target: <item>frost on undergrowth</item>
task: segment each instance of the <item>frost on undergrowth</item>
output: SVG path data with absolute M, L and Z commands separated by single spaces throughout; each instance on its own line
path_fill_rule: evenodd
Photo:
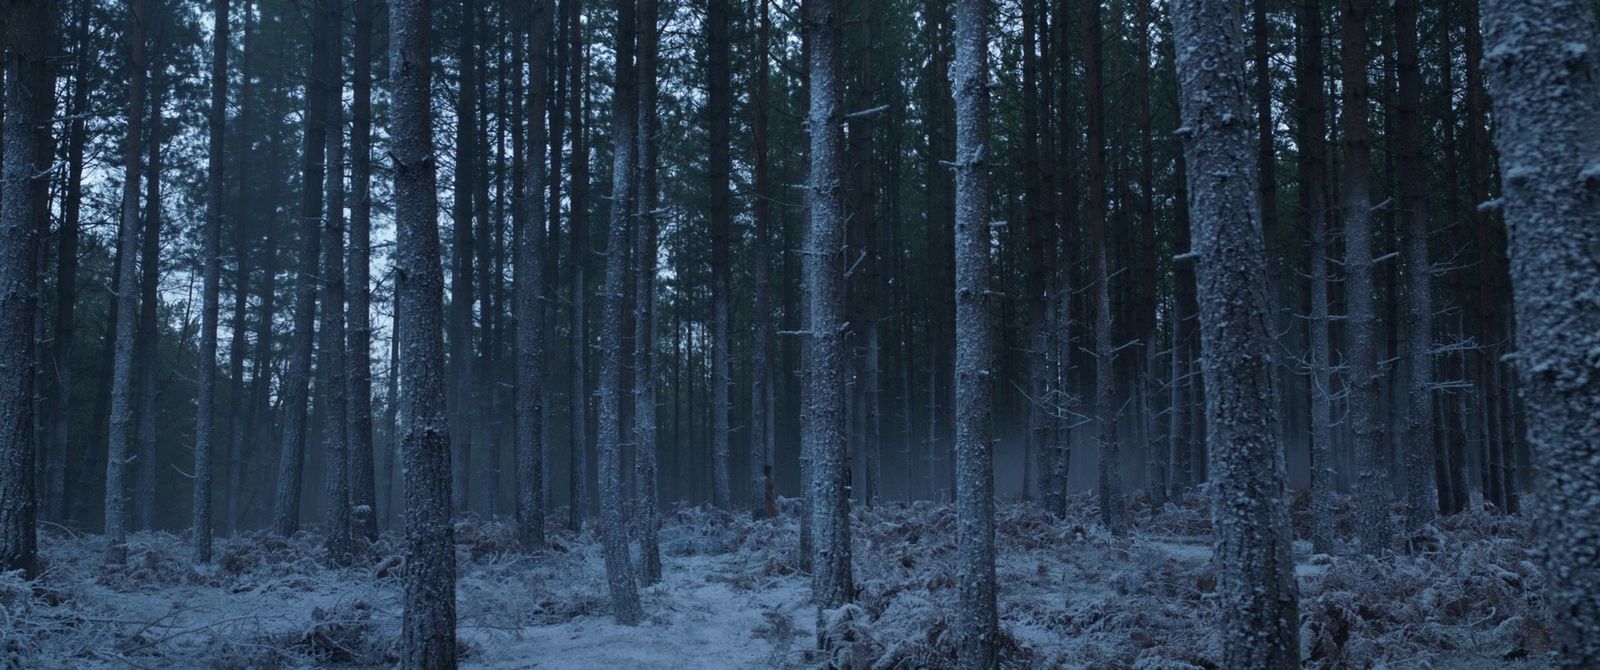
M 258 530 L 219 540 L 213 565 L 195 567 L 181 535 L 133 533 L 126 563 L 105 567 L 103 539 L 51 530 L 43 535 L 44 574 L 30 581 L 15 573 L 0 574 L 0 659 L 21 667 L 199 667 L 204 668 L 393 667 L 401 622 L 398 535 L 388 532 L 351 568 L 333 566 L 315 529 L 286 538 Z M 955 515 L 947 504 L 893 502 L 853 512 L 856 589 L 851 605 L 818 613 L 805 599 L 810 583 L 798 559 L 796 505 L 786 499 L 782 518 L 757 520 L 736 512 L 680 506 L 663 515 L 661 537 L 668 581 L 643 591 L 647 617 L 641 640 L 655 627 L 682 625 L 695 589 L 727 589 L 709 615 L 723 644 L 770 646 L 773 667 L 948 668 L 955 661 Z M 1127 538 L 1115 539 L 1099 525 L 1093 497 L 1072 498 L 1067 518 L 1056 518 L 1032 503 L 1001 504 L 997 512 L 1000 654 L 1005 667 L 1215 668 L 1220 655 L 1208 507 L 1197 495 L 1153 511 L 1143 501 L 1129 500 L 1134 526 Z M 1522 518 L 1474 511 L 1435 521 L 1418 553 L 1370 559 L 1339 553 L 1298 556 L 1302 651 L 1307 667 L 1544 667 L 1551 641 L 1539 569 L 1529 556 L 1530 527 Z M 545 549 L 527 555 L 518 549 L 514 523 L 470 516 L 457 522 L 458 628 L 465 663 L 501 642 L 554 626 L 592 622 L 560 634 L 575 641 L 610 618 L 598 538 L 589 532 L 552 531 Z M 1335 523 L 1349 535 L 1352 506 L 1340 499 Z M 1304 501 L 1295 501 L 1296 530 L 1305 529 Z

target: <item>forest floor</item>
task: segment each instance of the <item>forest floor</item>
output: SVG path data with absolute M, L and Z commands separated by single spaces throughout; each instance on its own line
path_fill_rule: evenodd
M 955 517 L 949 505 L 891 503 L 855 513 L 856 604 L 825 613 L 834 649 L 817 651 L 818 610 L 808 603 L 809 585 L 796 560 L 797 523 L 792 509 L 776 521 L 694 507 L 668 511 L 662 528 L 665 580 L 641 591 L 648 619 L 638 627 L 619 627 L 610 620 L 599 544 L 594 533 L 552 532 L 549 549 L 529 555 L 517 551 L 511 525 L 469 518 L 457 523 L 458 614 L 463 666 L 490 668 L 727 668 L 940 668 L 953 663 Z M 370 547 L 359 567 L 330 568 L 320 535 L 306 530 L 287 540 L 262 530 L 219 540 L 213 565 L 195 567 L 180 536 L 163 533 L 133 534 L 126 564 L 105 566 L 103 538 L 50 531 L 41 538 L 45 572 L 34 581 L 0 574 L 0 666 L 51 668 L 182 668 L 379 667 L 394 665 L 401 613 L 398 559 L 392 534 Z M 1094 498 L 1079 496 L 1067 519 L 1056 519 L 1029 502 L 1001 504 L 998 515 L 998 567 L 1003 658 L 1007 667 L 1215 668 L 1218 654 L 1209 515 L 1198 502 L 1168 506 L 1156 515 L 1136 502 L 1134 531 L 1114 539 L 1095 522 Z M 1414 554 L 1371 559 L 1348 555 L 1307 555 L 1308 545 L 1296 542 L 1303 654 L 1310 668 L 1542 668 L 1548 664 L 1549 637 L 1538 568 L 1528 558 L 1529 527 L 1523 519 L 1476 512 L 1438 521 Z M 1341 508 L 1339 523 L 1348 534 L 1348 508 Z M 1294 516 L 1303 531 L 1303 504 Z

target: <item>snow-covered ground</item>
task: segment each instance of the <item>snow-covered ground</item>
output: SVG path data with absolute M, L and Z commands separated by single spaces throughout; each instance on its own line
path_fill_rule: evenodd
M 818 611 L 807 602 L 810 583 L 797 564 L 795 515 L 770 522 L 696 507 L 668 512 L 662 534 L 666 579 L 642 592 L 648 620 L 638 627 L 619 627 L 609 620 L 598 542 L 593 534 L 553 533 L 550 548 L 529 556 L 517 551 L 511 526 L 471 519 L 458 523 L 458 616 L 464 666 L 492 668 L 745 668 L 786 667 L 935 668 L 952 664 L 951 611 L 955 596 L 954 513 L 945 505 L 893 503 L 855 513 L 856 604 L 824 614 L 834 648 L 817 651 Z M 181 537 L 163 533 L 134 534 L 126 565 L 103 566 L 103 540 L 52 531 L 42 539 L 46 571 L 32 583 L 15 574 L 0 576 L 0 662 L 39 668 L 172 668 L 384 667 L 393 664 L 400 617 L 398 559 L 387 535 L 356 568 L 328 568 L 320 537 L 308 531 L 286 540 L 263 531 L 220 540 L 214 565 L 194 568 Z M 1135 504 L 1136 528 L 1128 538 L 1113 538 L 1094 522 L 1094 500 L 1081 496 L 1067 519 L 1055 519 L 1032 504 L 1003 504 L 998 519 L 1002 653 L 1009 667 L 1216 668 L 1217 649 L 1209 523 L 1199 502 L 1152 513 Z M 1303 654 L 1309 667 L 1544 668 L 1549 643 L 1538 570 L 1527 556 L 1528 525 L 1520 519 L 1474 513 L 1439 521 L 1413 555 L 1374 559 L 1307 554 L 1298 542 Z

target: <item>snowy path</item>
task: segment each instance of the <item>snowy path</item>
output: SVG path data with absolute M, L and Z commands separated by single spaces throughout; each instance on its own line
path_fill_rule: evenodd
M 482 652 L 478 658 L 465 659 L 463 667 L 493 668 L 634 669 L 681 669 L 690 660 L 693 668 L 742 668 L 782 666 L 789 652 L 806 647 L 814 635 L 814 612 L 807 603 L 807 584 L 802 577 L 762 578 L 758 573 L 759 566 L 744 564 L 733 555 L 667 558 L 663 582 L 641 592 L 649 618 L 638 627 L 618 626 L 605 614 L 586 616 L 555 625 L 529 627 L 515 631 L 481 631 L 462 634 Z M 762 580 L 754 590 L 736 589 L 729 582 L 742 579 Z

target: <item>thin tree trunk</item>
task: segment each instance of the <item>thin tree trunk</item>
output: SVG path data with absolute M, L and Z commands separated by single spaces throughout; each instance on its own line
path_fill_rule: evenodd
M 301 255 L 295 290 L 295 303 L 291 353 L 282 384 L 283 410 L 283 436 L 274 506 L 274 525 L 279 534 L 289 536 L 298 530 L 302 469 L 305 450 L 309 385 L 316 315 L 323 203 L 324 160 L 326 147 L 328 98 L 330 94 L 330 15 L 321 5 L 334 0 L 318 0 L 312 31 L 311 76 L 307 86 L 300 211 Z
M 1210 444 L 1214 478 L 1212 514 L 1218 531 L 1215 551 L 1221 611 L 1222 667 L 1299 668 L 1297 599 L 1289 524 L 1284 457 L 1279 444 L 1273 380 L 1275 365 L 1268 319 L 1269 293 L 1252 159 L 1247 87 L 1243 75 L 1244 42 L 1238 4 L 1215 0 L 1187 0 L 1174 6 L 1173 19 L 1183 130 L 1193 208 L 1193 236 L 1201 304 L 1200 319 L 1202 362 L 1208 377 Z
M 1332 459 L 1332 382 L 1329 319 L 1329 287 L 1326 185 L 1327 145 L 1325 119 L 1322 7 L 1320 0 L 1306 0 L 1297 7 L 1297 90 L 1299 165 L 1299 200 L 1309 237 L 1310 311 L 1308 326 L 1310 347 L 1310 434 L 1311 542 L 1315 551 L 1326 553 L 1332 550 L 1335 538 L 1332 477 L 1336 474 Z
M 158 316 L 161 301 L 159 296 L 161 233 L 162 222 L 161 159 L 165 83 L 162 76 L 161 18 L 154 18 L 158 22 L 153 46 L 155 51 L 150 70 L 150 100 L 146 144 L 148 169 L 143 177 L 146 188 L 140 254 L 139 308 L 135 348 L 136 358 L 138 420 L 135 441 L 135 508 L 137 529 L 154 531 L 157 481 L 157 431 L 159 388 L 157 377 L 160 367 Z
M 635 478 L 637 483 L 636 524 L 640 548 L 640 580 L 645 586 L 660 582 L 662 575 L 659 536 L 657 453 L 657 389 L 658 369 L 656 349 L 657 319 L 655 282 L 657 271 L 658 241 L 654 210 L 658 187 L 656 167 L 658 150 L 657 73 L 659 50 L 658 8 L 656 0 L 640 0 L 639 12 L 645 28 L 639 33 L 637 136 L 637 157 L 639 168 L 636 201 L 636 242 L 635 383 L 634 433 L 635 449 Z
M 525 550 L 536 550 L 544 545 L 544 423 L 543 388 L 545 361 L 544 339 L 547 326 L 544 319 L 544 250 L 545 200 L 541 197 L 545 184 L 545 163 L 540 154 L 545 146 L 545 102 L 550 83 L 546 45 L 552 32 L 554 8 L 551 0 L 534 2 L 529 43 L 531 83 L 529 101 L 528 145 L 538 149 L 525 163 L 527 172 L 522 203 L 524 207 L 523 224 L 517 232 L 515 266 L 517 379 L 516 394 L 516 492 L 519 541 Z
M 959 0 L 955 6 L 955 75 L 953 88 L 956 116 L 956 219 L 955 223 L 957 335 L 956 362 L 956 443 L 957 571 L 960 576 L 957 616 L 957 666 L 963 668 L 991 668 L 997 665 L 999 634 L 996 596 L 993 449 L 994 341 L 988 203 L 989 193 L 987 157 L 990 131 L 988 81 L 988 3 L 983 0 Z
M 227 113 L 227 82 L 230 29 L 228 0 L 213 0 L 213 48 L 211 80 L 211 107 L 209 111 L 208 174 L 205 229 L 203 233 L 204 260 L 203 301 L 199 351 L 200 376 L 197 394 L 192 517 L 192 542 L 196 560 L 204 564 L 211 559 L 211 463 L 217 359 L 216 352 L 219 311 L 220 253 L 222 231 L 226 117 Z
M 770 88 L 771 0 L 758 0 L 757 54 L 754 60 L 756 89 L 753 105 L 754 199 L 751 204 L 755 225 L 755 257 L 752 281 L 755 287 L 751 371 L 750 466 L 751 506 L 755 519 L 767 516 L 765 490 L 770 484 L 773 458 L 772 433 L 767 427 L 773 416 L 768 412 L 766 397 L 770 391 L 771 357 L 771 301 L 770 270 L 772 223 L 771 190 L 771 169 L 769 153 Z M 641 106 L 642 113 L 650 112 Z
M 476 149 L 478 40 L 475 20 L 477 0 L 467 0 L 461 4 L 456 57 L 460 71 L 460 81 L 455 110 L 456 117 L 452 217 L 451 273 L 448 334 L 451 389 L 448 396 L 452 429 L 452 507 L 458 515 L 469 510 L 472 463 L 473 418 L 477 401 L 473 377 L 473 306 L 474 301 L 473 254 L 474 191 L 478 173 Z
M 125 477 L 134 424 L 133 399 L 136 298 L 136 253 L 140 235 L 139 186 L 143 165 L 141 143 L 145 104 L 147 61 L 145 45 L 145 29 L 149 13 L 148 0 L 133 0 L 130 6 L 130 26 L 127 38 L 130 46 L 129 100 L 126 112 L 126 135 L 123 153 L 124 166 L 116 289 L 115 296 L 117 310 L 114 341 L 104 505 L 105 533 L 110 541 L 107 557 L 107 563 L 122 563 L 126 557 L 126 490 Z M 9 346 L 5 351 L 17 351 Z
M 41 0 L 7 3 L 7 18 L 0 30 L 5 35 L 4 86 L 3 172 L 0 184 L 0 287 L 0 405 L 0 416 L 6 417 L 0 436 L 0 570 L 21 570 L 30 577 L 37 573 L 37 527 L 38 512 L 35 461 L 37 445 L 35 394 L 35 365 L 38 294 L 37 276 L 41 233 L 39 222 L 48 209 L 48 178 L 53 149 L 50 123 L 54 110 L 54 79 L 47 60 L 51 53 L 50 37 L 53 33 L 51 4 Z
M 1098 489 L 1101 521 L 1113 534 L 1120 535 L 1126 532 L 1120 449 L 1117 426 L 1118 412 L 1115 396 L 1112 322 L 1105 231 L 1107 212 L 1105 137 L 1102 33 L 1099 0 L 1084 0 L 1083 35 L 1086 78 L 1089 187 L 1090 243 L 1093 260 L 1095 307 L 1095 403 L 1098 428 Z
M 581 0 L 568 0 L 570 44 L 569 77 L 572 164 L 569 191 L 569 235 L 571 239 L 569 255 L 569 299 L 571 307 L 569 335 L 571 392 L 569 398 L 570 453 L 569 484 L 570 501 L 568 525 L 571 530 L 580 531 L 590 509 L 588 437 L 589 401 L 586 366 L 587 355 L 586 308 L 587 295 L 585 273 L 589 253 L 588 245 L 586 197 L 588 176 L 588 152 L 585 142 L 585 60 Z
M 616 623 L 628 626 L 637 625 L 643 616 L 629 553 L 622 503 L 622 465 L 621 404 L 623 293 L 629 226 L 635 192 L 636 106 L 633 75 L 636 35 L 635 0 L 617 0 L 618 16 L 615 33 L 617 62 L 613 93 L 613 188 L 606 257 L 607 261 L 602 297 L 601 358 L 598 391 L 599 398 L 597 430 L 602 535 L 607 579 Z
M 810 0 L 806 6 L 810 45 L 808 54 L 810 169 L 807 202 L 808 221 L 805 248 L 805 281 L 809 291 L 807 328 L 809 339 L 807 390 L 802 411 L 802 438 L 812 459 L 811 470 L 812 523 L 815 536 L 813 594 L 819 608 L 833 608 L 853 600 L 848 493 L 846 489 L 845 369 L 848 364 L 845 340 L 843 242 L 847 216 L 843 199 L 842 84 L 839 41 L 840 17 L 835 0 Z
M 1399 162 L 1399 210 L 1406 236 L 1406 282 L 1408 329 L 1407 354 L 1409 376 L 1407 382 L 1407 418 L 1404 439 L 1407 501 L 1406 528 L 1409 537 L 1434 518 L 1436 508 L 1433 468 L 1435 446 L 1433 440 L 1433 323 L 1431 291 L 1432 268 L 1429 259 L 1429 205 L 1423 191 L 1424 181 L 1416 177 L 1425 174 L 1421 96 L 1423 84 L 1418 61 L 1417 0 L 1396 0 L 1393 6 L 1397 55 L 1398 111 L 1396 142 Z
M 730 267 L 729 250 L 732 212 L 729 197 L 731 163 L 729 129 L 731 110 L 731 83 L 729 39 L 730 8 L 727 0 L 709 0 L 706 17 L 708 97 L 707 114 L 709 129 L 709 211 L 712 252 L 711 258 L 713 315 L 711 408 L 713 416 L 712 439 L 713 505 L 724 508 L 731 507 L 730 391 L 729 282 Z
M 1341 30 L 1344 109 L 1341 113 L 1345 146 L 1342 208 L 1345 221 L 1345 256 L 1350 408 L 1349 419 L 1354 436 L 1359 469 L 1357 527 L 1362 551 L 1373 555 L 1390 548 L 1392 530 L 1389 515 L 1389 487 L 1379 401 L 1381 375 L 1377 360 L 1377 318 L 1373 307 L 1374 293 L 1370 188 L 1370 150 L 1368 82 L 1367 16 L 1371 0 L 1342 0 Z
M 401 402 L 405 488 L 404 601 L 402 667 L 450 670 L 456 666 L 455 613 L 455 568 L 451 502 L 450 433 L 446 417 L 442 320 L 443 281 L 439 244 L 431 101 L 431 3 L 427 0 L 390 0 L 390 33 L 391 135 L 395 173 L 396 251 L 396 322 L 406 324 L 400 331 L 400 370 L 405 377 Z
M 346 334 L 345 327 L 344 165 L 342 71 L 342 3 L 330 1 L 325 5 L 329 58 L 325 78 L 328 87 L 325 184 L 327 211 L 324 221 L 319 334 L 323 351 L 318 377 L 317 395 L 323 406 L 324 477 L 328 500 L 326 538 L 330 557 L 336 565 L 349 563 L 353 554 L 349 468 L 347 384 L 345 361 Z
M 372 332 L 370 317 L 371 284 L 370 271 L 371 234 L 371 111 L 373 0 L 354 0 L 353 66 L 350 147 L 351 180 L 348 263 L 345 288 L 347 293 L 346 332 L 348 340 L 347 375 L 349 474 L 349 496 L 355 530 L 369 542 L 377 540 L 378 525 L 374 463 L 371 354 Z
M 55 339 L 52 366 L 56 378 L 57 398 L 51 409 L 50 423 L 52 443 L 47 455 L 42 507 L 43 518 L 66 521 L 69 515 L 68 471 L 84 465 L 71 456 L 72 354 L 76 342 L 77 260 L 80 231 L 89 84 L 88 73 L 91 62 L 88 20 L 89 0 L 76 2 L 75 16 L 73 65 L 74 71 L 67 148 L 67 182 L 61 186 L 65 192 L 60 225 L 58 230 L 56 304 L 54 327 Z

